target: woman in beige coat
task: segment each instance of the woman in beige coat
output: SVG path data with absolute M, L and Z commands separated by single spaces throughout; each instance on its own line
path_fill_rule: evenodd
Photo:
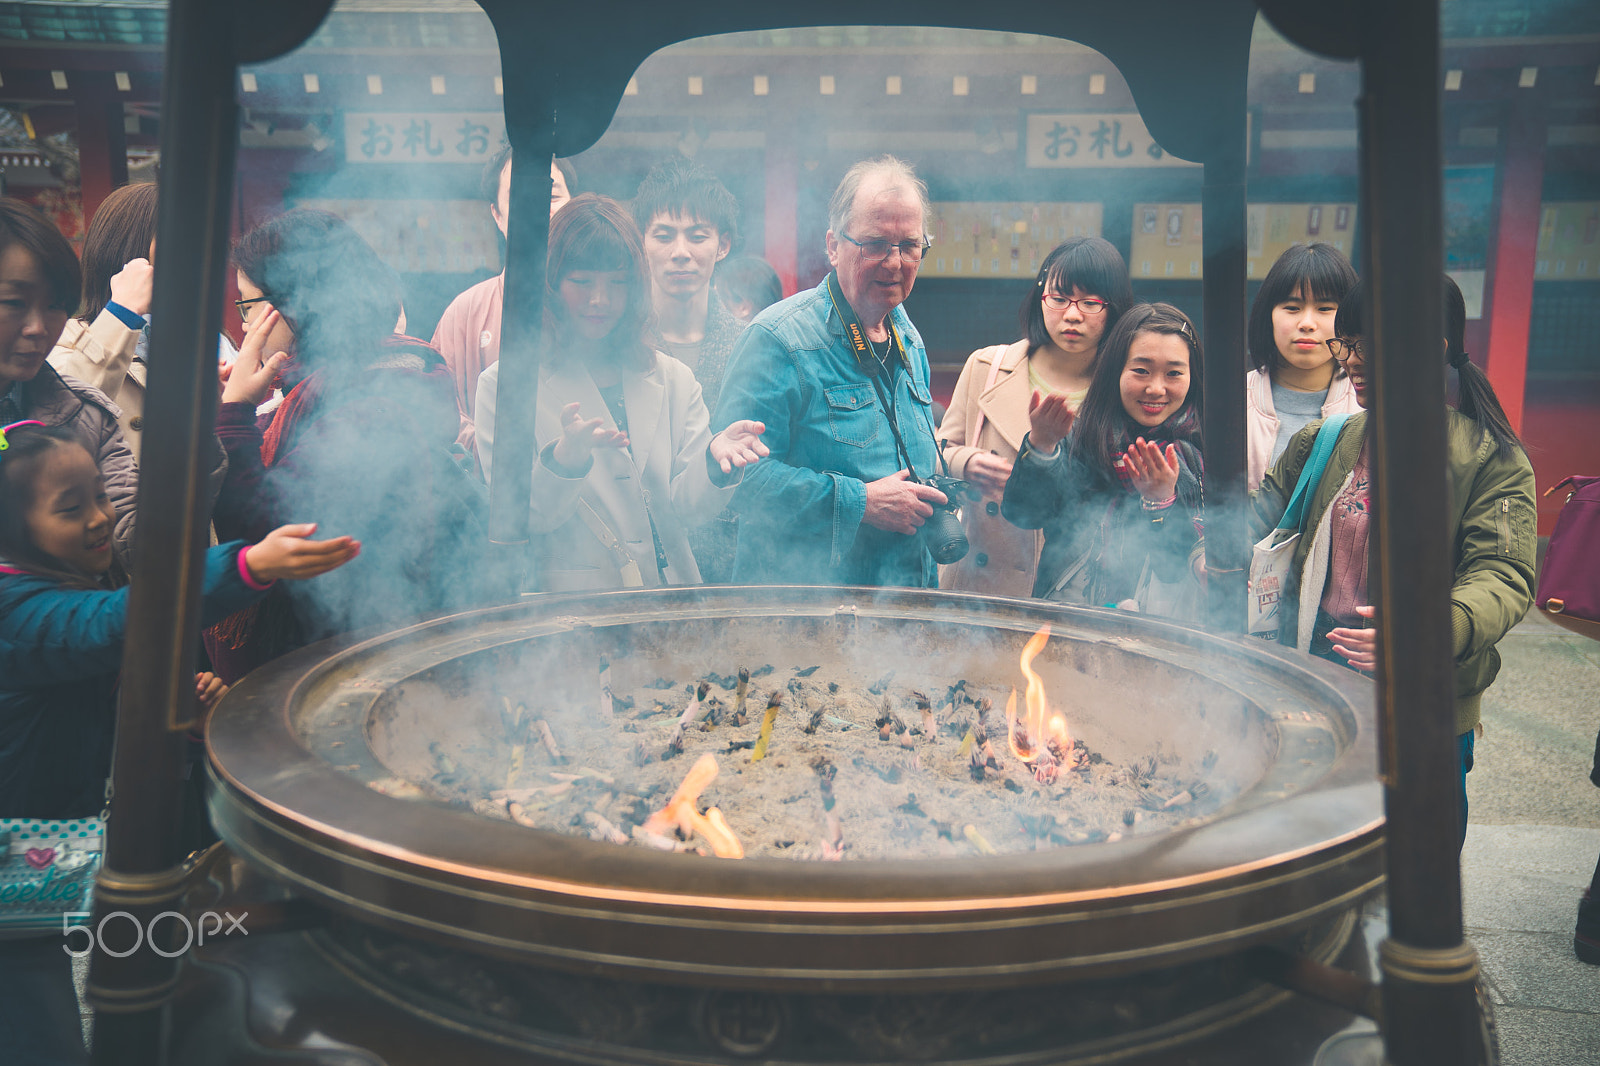
M 999 515 L 1005 484 L 1029 426 L 1030 407 L 1043 403 L 1075 413 L 1087 392 L 1103 338 L 1133 301 L 1126 264 L 1113 245 L 1099 237 L 1075 237 L 1061 243 L 1047 256 L 1020 311 L 1025 339 L 974 351 L 963 369 L 937 436 L 952 475 L 970 481 L 983 498 L 963 505 L 962 517 L 971 547 L 962 561 L 940 568 L 940 588 L 1005 596 L 1031 596 L 1042 542 L 1040 531 L 1018 529 Z
M 714 520 L 728 502 L 746 466 L 767 454 L 761 422 L 737 421 L 713 437 L 699 385 L 689 367 L 645 343 L 650 291 L 640 236 L 631 218 L 611 199 L 587 193 L 572 200 L 551 219 L 545 312 L 548 343 L 534 424 L 538 449 L 532 473 L 533 574 L 541 592 L 700 583 L 701 578 L 686 536 L 689 527 Z M 500 365 L 496 363 L 480 376 L 475 407 L 478 451 L 485 471 L 492 475 Z
M 114 190 L 95 212 L 82 249 L 82 294 L 77 315 L 68 321 L 48 360 L 60 372 L 99 389 L 118 406 L 121 432 L 137 462 L 141 445 L 146 381 L 145 332 L 151 303 L 158 192 L 154 183 L 137 183 Z M 219 359 L 230 363 L 237 352 L 225 336 L 219 339 Z
M 57 370 L 102 390 L 121 410 L 119 422 L 125 439 L 137 460 L 143 423 L 145 365 L 138 352 L 151 302 L 153 271 L 151 262 L 156 228 L 157 186 L 141 182 L 114 190 L 95 212 L 82 249 L 83 285 L 78 314 L 69 320 L 48 360 Z

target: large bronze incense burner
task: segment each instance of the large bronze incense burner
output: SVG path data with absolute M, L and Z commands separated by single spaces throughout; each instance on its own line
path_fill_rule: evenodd
M 308 648 L 248 678 L 226 701 L 211 730 L 217 828 L 240 857 L 342 916 L 319 943 L 344 971 L 438 1017 L 473 1016 L 546 1053 L 604 1030 L 617 1062 L 673 1042 L 672 1024 L 698 1034 L 694 1062 L 772 1054 L 786 1061 L 865 1061 L 904 1053 L 939 1061 L 1027 1053 L 1048 1061 L 1153 1046 L 1245 1017 L 1283 995 L 1253 982 L 1237 958 L 1251 945 L 1280 944 L 1328 961 L 1344 943 L 1350 910 L 1381 881 L 1381 810 L 1370 697 L 1358 676 L 1267 648 L 1123 613 L 909 590 L 704 587 L 556 597 L 456 616 L 368 640 Z M 715 794 L 751 854 L 736 860 L 587 838 L 579 802 L 565 832 L 529 827 L 453 795 L 474 748 L 509 749 L 500 712 L 511 692 L 574 747 L 557 711 L 589 721 L 632 684 L 665 676 L 680 707 L 683 683 L 749 663 L 771 665 L 769 689 L 813 666 L 857 679 L 864 691 L 892 671 L 899 685 L 1005 692 L 1021 685 L 1017 654 L 1044 624 L 1053 634 L 1032 665 L 1101 767 L 1134 766 L 1159 749 L 1168 783 L 1115 833 L 1076 821 L 1068 793 L 1093 787 L 1086 772 L 1041 792 L 1010 749 L 983 783 L 938 775 L 939 760 L 954 758 L 974 706 L 946 699 L 915 753 L 878 745 L 922 810 L 896 819 L 927 856 L 813 861 L 776 855 L 748 829 L 749 788 Z M 1039 804 L 1057 813 L 1063 832 L 1028 849 L 987 848 L 933 831 L 941 801 L 972 800 L 968 815 L 998 839 Z M 534 730 L 514 766 L 524 799 L 582 778 L 583 748 L 565 751 L 558 765 Z M 685 776 L 697 745 L 715 744 L 724 775 L 752 780 L 761 772 L 736 738 L 756 734 L 727 723 L 691 738 L 687 755 L 637 772 Z M 801 760 L 846 744 L 839 725 L 773 734 L 768 760 Z M 608 729 L 624 752 L 671 732 L 617 709 Z M 952 995 L 983 1017 L 942 1036 Z M 1006 1017 L 1059 1013 L 1075 1002 L 1072 1024 L 1014 1025 Z M 1173 782 L 1189 782 L 1172 817 L 1145 819 L 1143 811 L 1171 810 Z M 764 1037 L 727 1036 L 754 1012 Z M 667 794 L 640 787 L 637 809 L 664 805 Z M 849 778 L 835 782 L 850 839 Z M 592 793 L 628 799 L 629 785 L 615 780 Z M 821 812 L 814 790 L 786 805 Z M 614 1016 L 626 1002 L 629 1025 L 583 1019 Z M 574 1002 L 552 1013 L 551 988 Z M 823 1029 L 833 1042 L 795 1043 Z

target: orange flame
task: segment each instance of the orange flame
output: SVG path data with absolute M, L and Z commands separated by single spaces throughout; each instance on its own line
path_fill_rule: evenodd
M 1049 714 L 1044 684 L 1041 677 L 1032 669 L 1032 662 L 1047 644 L 1051 629 L 1047 623 L 1029 639 L 1020 656 L 1020 667 L 1026 679 L 1025 714 L 1019 733 L 1016 716 L 1017 693 L 1013 688 L 1007 707 L 1006 714 L 1010 744 L 1013 754 L 1023 761 L 1032 762 L 1047 742 L 1053 739 L 1069 752 L 1072 744 L 1066 720 L 1062 714 Z
M 714 855 L 724 858 L 744 858 L 744 849 L 717 807 L 709 808 L 702 816 L 697 807 L 698 796 L 718 776 L 719 768 L 714 756 L 707 752 L 695 763 L 664 808 L 652 814 L 642 827 L 647 832 L 664 835 L 675 827 L 687 838 L 698 834 L 709 844 Z

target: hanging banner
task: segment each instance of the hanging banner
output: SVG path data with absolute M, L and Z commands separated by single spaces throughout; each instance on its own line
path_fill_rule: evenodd
M 338 199 L 310 198 L 296 201 L 292 206 L 324 210 L 343 218 L 372 247 L 379 257 L 400 273 L 462 274 L 500 270 L 499 236 L 485 203 L 479 200 Z
M 1026 115 L 1026 166 L 1032 168 L 1119 168 L 1142 167 L 1192 167 L 1201 165 L 1171 156 L 1156 143 L 1137 112 L 1086 114 L 1033 112 Z
M 346 112 L 345 117 L 345 158 L 348 163 L 426 163 L 482 165 L 506 142 L 504 117 L 502 112 L 386 113 Z
M 970 202 L 934 202 L 930 205 L 932 244 L 919 271 L 922 276 L 957 277 L 1033 277 L 1044 257 L 1061 241 L 1074 236 L 1101 236 L 1102 205 L 1098 203 Z
M 1536 281 L 1593 280 L 1600 277 L 1600 201 L 1546 203 L 1542 205 L 1535 271 Z
M 1293 244 L 1321 241 L 1351 255 L 1355 231 L 1356 204 L 1330 203 L 1251 204 L 1247 206 L 1247 278 L 1261 281 L 1278 257 Z M 1203 275 L 1202 223 L 1200 203 L 1135 203 L 1129 265 L 1133 278 L 1169 278 L 1199 280 Z

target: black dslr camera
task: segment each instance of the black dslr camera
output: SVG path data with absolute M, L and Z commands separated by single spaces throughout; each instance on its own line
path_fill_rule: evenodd
M 961 522 L 960 511 L 963 501 L 974 501 L 979 497 L 965 480 L 938 474 L 924 478 L 923 483 L 937 489 L 948 498 L 945 504 L 930 504 L 934 511 L 921 528 L 920 533 L 935 562 L 942 565 L 954 563 L 964 558 L 969 549 L 969 543 Z

